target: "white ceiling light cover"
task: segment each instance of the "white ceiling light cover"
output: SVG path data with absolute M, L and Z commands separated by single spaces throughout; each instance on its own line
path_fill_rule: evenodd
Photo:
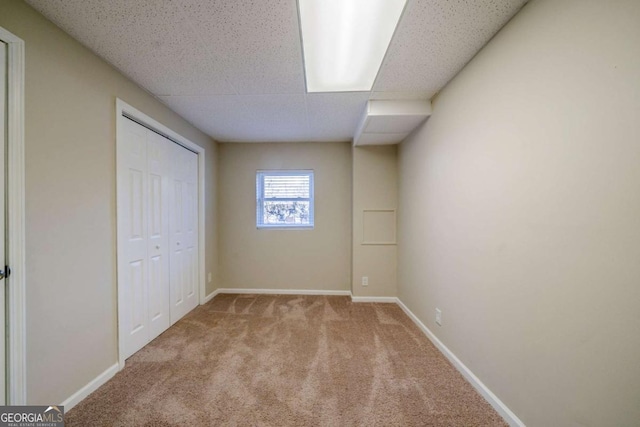
M 299 0 L 299 7 L 306 74 L 307 92 L 368 91 L 370 92 L 407 0 Z

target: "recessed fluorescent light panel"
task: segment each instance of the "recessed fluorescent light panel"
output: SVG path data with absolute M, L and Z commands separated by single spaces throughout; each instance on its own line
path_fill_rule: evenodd
M 305 62 L 307 92 L 370 91 L 406 3 L 406 0 L 298 0 Z

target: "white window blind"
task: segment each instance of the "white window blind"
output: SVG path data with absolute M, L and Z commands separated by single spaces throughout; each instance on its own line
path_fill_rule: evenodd
M 256 175 L 256 222 L 258 228 L 288 228 L 314 228 L 314 216 L 313 171 L 293 171 L 277 170 L 275 171 L 258 171 Z

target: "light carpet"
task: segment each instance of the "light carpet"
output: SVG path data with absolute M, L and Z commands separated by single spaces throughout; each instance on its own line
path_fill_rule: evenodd
M 238 295 L 221 294 L 205 305 L 197 308 L 128 360 L 125 369 L 70 411 L 65 418 L 67 426 L 426 426 L 506 426 L 504 421 L 432 344 L 396 304 L 353 303 L 347 296 Z

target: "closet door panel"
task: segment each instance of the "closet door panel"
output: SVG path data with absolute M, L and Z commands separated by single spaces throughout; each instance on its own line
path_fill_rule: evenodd
M 148 218 L 149 225 L 148 229 L 149 279 L 148 283 L 149 297 L 149 311 L 150 339 L 155 338 L 171 325 L 169 305 L 170 282 L 169 241 L 169 190 L 170 176 L 169 172 L 171 155 L 170 150 L 172 143 L 165 138 L 148 130 L 147 161 L 148 167 L 148 181 L 149 185 L 148 198 L 149 213 Z
M 172 197 L 170 210 L 171 262 L 171 322 L 175 322 L 198 305 L 198 249 L 197 245 L 198 237 L 197 232 L 198 228 L 197 189 L 198 163 L 196 154 L 174 143 L 172 161 Z
M 188 312 L 185 301 L 186 276 L 185 267 L 186 264 L 185 259 L 185 184 L 186 166 L 184 162 L 185 156 L 185 149 L 174 143 L 171 149 L 172 154 L 171 173 L 171 192 L 172 198 L 170 204 L 170 235 L 171 259 L 170 263 L 171 273 L 171 323 L 173 324 Z
M 194 153 L 186 150 L 185 163 L 186 167 L 185 180 L 186 203 L 185 204 L 185 243 L 187 254 L 188 281 L 186 285 L 185 296 L 187 309 L 190 311 L 198 305 L 198 276 L 199 267 L 198 244 L 198 156 Z
M 148 261 L 147 252 L 148 224 L 147 187 L 147 130 L 133 122 L 126 121 L 121 135 L 122 141 L 119 157 L 118 218 L 119 243 L 118 266 L 120 286 L 119 307 L 122 313 L 121 317 L 125 357 L 128 357 L 144 346 L 149 341 L 148 300 Z

